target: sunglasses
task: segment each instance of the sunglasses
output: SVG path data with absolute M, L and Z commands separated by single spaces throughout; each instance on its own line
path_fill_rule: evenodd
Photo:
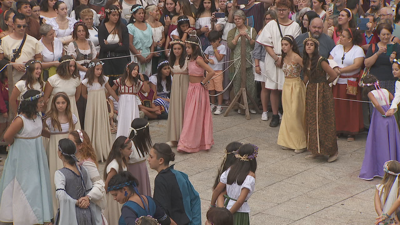
M 17 25 L 16 24 L 17 28 L 25 28 L 29 25 L 24 24 L 26 25 Z

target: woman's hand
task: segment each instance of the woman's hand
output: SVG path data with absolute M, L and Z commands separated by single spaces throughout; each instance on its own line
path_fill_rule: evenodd
M 209 30 L 208 26 L 205 26 L 203 27 L 199 30 L 203 33 L 209 32 Z
M 392 63 L 395 58 L 396 60 L 396 53 L 394 50 L 390 56 L 390 62 Z
M 106 39 L 105 41 L 104 39 L 104 42 L 107 46 L 109 44 Z
M 145 59 L 145 63 L 149 63 L 152 59 L 153 55 L 153 53 L 150 53 Z
M 395 109 L 390 109 L 385 113 L 386 117 L 388 117 L 393 116 L 395 112 Z
M 246 31 L 240 31 L 239 35 L 240 33 L 240 36 L 248 36 L 248 35 Z
M 337 73 L 338 76 L 342 74 L 341 73 L 339 67 L 335 67 L 333 70 Z
M 146 57 L 145 59 L 142 55 L 138 55 L 136 56 L 139 62 L 143 64 L 144 63 L 146 63 Z
M 255 71 L 256 73 L 261 75 L 261 71 L 260 66 L 256 66 L 255 69 Z
M 193 29 L 192 28 L 188 28 L 184 33 L 187 33 L 189 36 L 189 33 L 191 33 Z
M 12 65 L 14 68 L 15 69 L 19 72 L 25 72 L 25 66 L 22 64 L 12 64 Z
M 85 197 L 81 197 L 79 200 L 78 198 L 77 205 L 79 208 L 83 208 L 85 209 L 89 207 L 90 203 L 89 197 L 87 196 L 83 196 Z
M 171 24 L 171 20 L 169 16 L 167 15 L 166 14 L 164 21 L 166 26 L 169 26 Z
M 387 218 L 388 220 L 388 218 L 387 214 L 383 214 L 378 217 L 376 219 L 375 225 L 377 225 L 382 222 L 386 220 Z
M 215 12 L 212 13 L 211 22 L 217 22 L 217 18 L 215 16 Z
M 282 58 L 280 57 L 278 57 L 277 61 L 275 63 L 276 67 L 277 67 L 281 68 L 282 64 Z
M 378 49 L 377 53 L 379 55 L 383 53 L 386 53 L 387 52 L 387 48 L 385 47 L 379 47 L 379 51 Z

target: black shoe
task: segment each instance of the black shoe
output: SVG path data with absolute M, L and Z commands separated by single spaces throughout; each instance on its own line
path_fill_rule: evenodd
M 6 145 L 1 145 L 0 148 L 0 154 L 8 154 L 7 147 Z
M 279 115 L 272 115 L 272 119 L 270 123 L 270 127 L 276 127 L 280 124 L 280 120 Z

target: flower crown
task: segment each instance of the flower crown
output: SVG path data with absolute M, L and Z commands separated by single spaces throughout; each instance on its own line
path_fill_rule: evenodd
M 88 66 L 88 68 L 90 68 L 95 67 L 99 65 L 103 65 L 105 64 L 101 61 L 97 62 L 96 63 L 94 62 L 90 62 Z
M 34 101 L 44 96 L 44 92 L 41 92 L 41 93 L 34 96 L 23 99 L 21 100 L 24 101 Z
M 171 40 L 170 45 L 178 44 L 185 45 L 185 42 L 182 41 L 178 39 L 172 41 Z
M 25 65 L 25 68 L 27 68 L 36 63 L 40 63 L 41 65 L 41 61 L 35 60 L 31 61 L 30 63 Z
M 169 61 L 166 60 L 161 62 L 157 65 L 157 71 L 161 66 L 165 65 L 169 65 Z
M 200 43 L 195 42 L 186 40 L 185 43 L 192 44 L 200 46 Z
M 73 59 L 66 59 L 60 62 L 60 64 L 67 62 L 74 61 L 76 60 L 72 58 Z
M 80 141 L 83 143 L 84 141 L 83 134 L 81 130 L 79 129 L 76 130 L 79 136 Z
M 311 41 L 318 45 L 319 45 L 319 41 L 316 39 L 312 37 L 310 37 L 306 38 L 303 42 L 303 46 L 304 45 L 309 41 Z
M 190 20 L 187 18 L 182 18 L 177 21 L 178 23 L 181 22 L 187 22 L 185 21 L 189 22 Z
M 239 159 L 241 161 L 249 161 L 255 159 L 258 155 L 258 150 L 259 148 L 255 145 L 252 144 L 252 145 L 254 148 L 254 150 L 252 154 L 250 155 L 246 154 L 242 156 L 240 154 L 236 154 L 235 157 Z
M 111 9 L 107 9 L 106 8 L 105 13 L 110 14 L 114 12 L 122 13 L 122 10 L 120 9 L 113 9 L 109 10 Z
M 400 173 L 395 173 L 389 170 L 388 165 L 389 161 L 390 162 L 395 160 L 391 160 L 386 162 L 385 163 L 383 167 L 384 171 L 389 174 L 396 176 L 399 176 L 400 174 Z
M 143 9 L 143 6 L 139 5 L 140 6 L 137 6 L 131 10 L 131 13 L 135 13 L 138 9 Z
M 393 59 L 393 63 L 398 63 L 396 64 L 400 65 L 400 58 L 399 60 L 395 59 Z
M 373 83 L 363 83 L 362 86 L 363 87 L 377 86 L 378 85 L 379 87 L 379 81 L 377 81 Z
M 149 215 L 145 216 L 142 216 L 138 218 L 136 218 L 135 223 L 135 225 L 140 225 L 141 223 L 141 219 L 145 217 L 149 218 L 151 220 L 155 220 L 153 221 L 157 223 L 157 225 L 160 225 L 156 219 Z

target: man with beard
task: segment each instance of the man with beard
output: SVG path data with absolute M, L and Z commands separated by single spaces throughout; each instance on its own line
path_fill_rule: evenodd
M 332 38 L 322 32 L 323 30 L 323 21 L 318 16 L 311 21 L 309 28 L 310 32 L 305 33 L 298 36 L 295 40 L 298 46 L 300 53 L 301 57 L 302 56 L 304 47 L 303 42 L 306 38 L 311 37 L 312 37 L 318 40 L 320 44 L 319 49 L 319 54 L 324 57 L 327 58 L 329 57 L 331 51 L 335 46 L 335 44 Z
M 370 0 L 370 8 L 367 12 L 367 13 L 372 14 L 376 15 L 375 16 L 375 17 L 379 16 L 377 14 L 381 8 L 383 4 L 382 5 L 382 0 Z

